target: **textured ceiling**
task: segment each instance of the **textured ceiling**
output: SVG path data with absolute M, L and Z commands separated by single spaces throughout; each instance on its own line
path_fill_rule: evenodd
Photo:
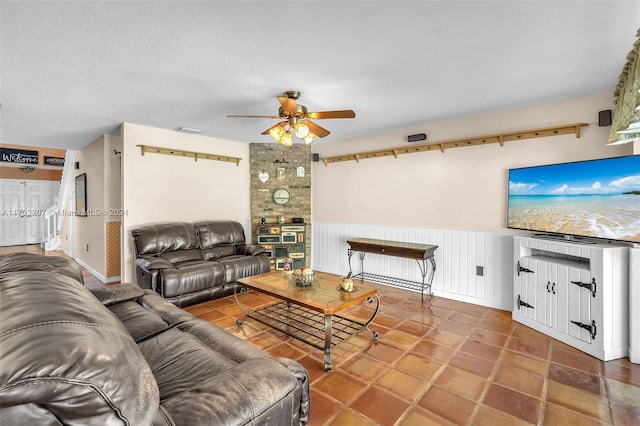
M 277 121 L 268 119 L 226 118 L 227 114 L 277 115 L 277 96 L 288 90 L 302 91 L 300 102 L 311 111 L 355 109 L 357 119 L 325 120 L 318 123 L 332 132 L 327 141 L 468 115 L 613 90 L 640 22 L 640 1 L 467 1 L 390 1 L 366 2 L 344 1 L 249 2 L 245 1 L 130 1 L 93 2 L 84 1 L 44 2 L 0 1 L 1 30 L 0 142 L 34 146 L 78 149 L 125 122 L 170 129 L 182 126 L 203 129 L 206 136 L 246 142 L 270 142 L 271 138 L 259 134 Z

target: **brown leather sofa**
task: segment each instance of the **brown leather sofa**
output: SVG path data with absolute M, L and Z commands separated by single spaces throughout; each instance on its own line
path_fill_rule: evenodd
M 308 423 L 310 403 L 307 371 L 299 364 L 289 359 L 272 357 L 246 342 L 207 322 L 198 319 L 167 301 L 153 291 L 126 284 L 87 290 L 72 272 L 80 270 L 69 260 L 62 266 L 60 259 L 26 256 L 21 259 L 22 253 L 0 258 L 0 334 L 2 359 L 0 363 L 0 424 L 5 425 L 189 425 L 299 425 Z
M 243 226 L 235 221 L 203 221 L 198 223 L 178 222 L 166 222 L 145 225 L 131 230 L 136 254 L 136 271 L 137 283 L 141 288 L 154 290 L 163 297 L 180 307 L 232 294 L 239 278 L 269 272 L 270 268 L 269 259 L 261 246 L 246 244 Z

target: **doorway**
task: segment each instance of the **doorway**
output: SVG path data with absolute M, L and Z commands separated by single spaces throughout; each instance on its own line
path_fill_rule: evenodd
M 56 181 L 9 179 L 0 179 L 0 246 L 8 246 L 30 244 L 41 244 L 44 234 L 44 211 L 53 205 L 59 192 L 60 182 Z

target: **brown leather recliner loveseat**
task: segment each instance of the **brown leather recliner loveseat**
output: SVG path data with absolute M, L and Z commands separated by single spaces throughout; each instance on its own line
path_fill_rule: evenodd
M 137 284 L 142 288 L 155 290 L 163 297 L 180 307 L 232 294 L 239 278 L 269 272 L 270 268 L 269 259 L 261 246 L 246 243 L 244 229 L 238 221 L 167 222 L 144 225 L 131 230 L 135 248 Z
M 83 286 L 80 268 L 70 259 L 45 257 L 27 253 L 16 253 L 0 257 L 0 328 L 1 350 L 0 375 L 0 425 L 124 425 L 135 426 L 186 425 L 211 425 L 298 426 L 308 422 L 310 408 L 308 374 L 300 364 L 287 358 L 274 358 L 247 342 L 177 307 L 150 290 L 143 290 L 136 285 L 122 284 L 89 290 Z

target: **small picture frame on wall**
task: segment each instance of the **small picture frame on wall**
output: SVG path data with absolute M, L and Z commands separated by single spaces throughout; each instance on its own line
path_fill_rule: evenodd
M 276 177 L 281 180 L 286 178 L 286 169 L 284 168 L 280 168 L 279 166 L 276 171 Z
M 86 175 L 87 174 L 83 173 L 75 177 L 75 210 L 76 216 L 87 217 L 87 194 Z

